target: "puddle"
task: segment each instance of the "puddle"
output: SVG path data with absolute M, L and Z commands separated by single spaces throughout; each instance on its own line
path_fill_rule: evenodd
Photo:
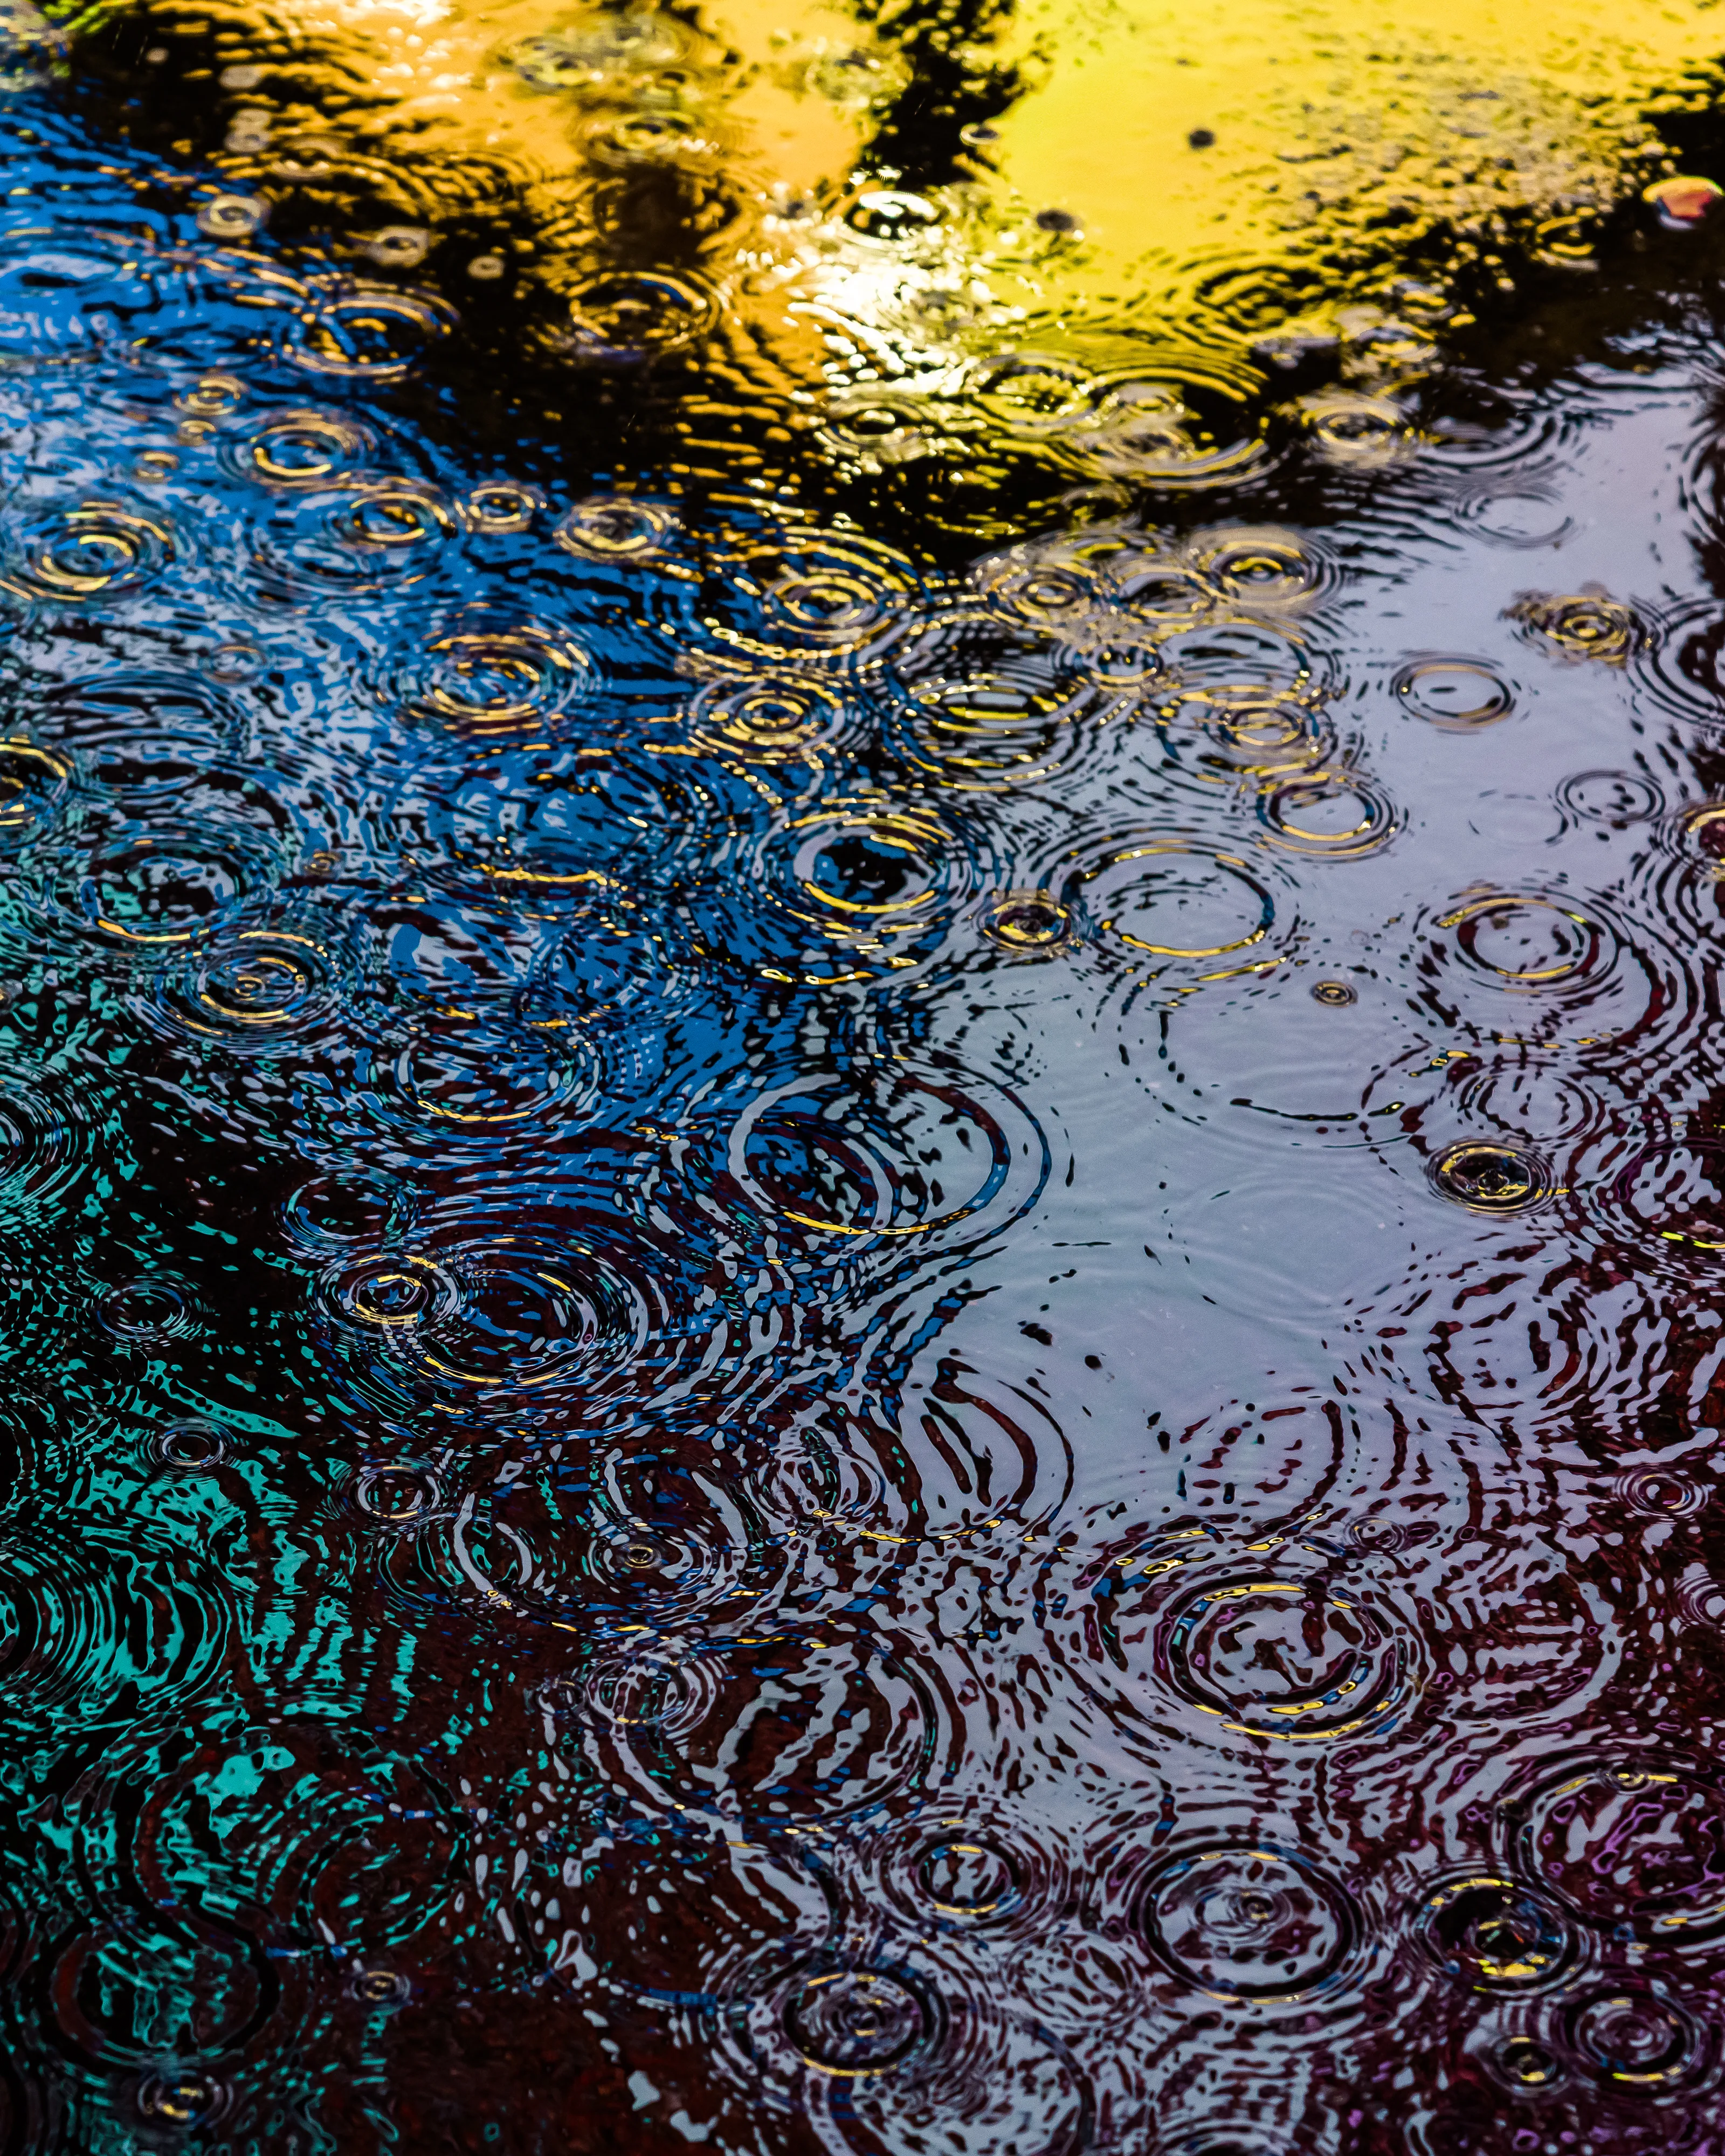
M 1725 2050 L 1723 1089 L 1717 953 L 1725 937 L 1716 92 L 1709 23 L 1640 3 L 1515 23 L 1471 5 L 1316 21 L 1298 9 L 553 10 L 121 5 L 1 23 L 0 738 L 0 1757 L 12 1793 L 0 1883 L 1 2118 L 21 2151 L 711 2150 L 894 2156 L 1364 2156 L 1715 2148 Z

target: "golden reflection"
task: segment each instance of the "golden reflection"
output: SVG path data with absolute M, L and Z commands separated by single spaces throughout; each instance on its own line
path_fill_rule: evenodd
M 1595 0 L 1562 11 L 1455 0 L 1317 11 L 1291 0 L 936 1 L 918 11 L 730 0 L 701 7 L 429 4 L 428 0 L 101 1 L 69 18 L 71 68 L 119 126 L 188 173 L 205 233 L 239 249 L 265 221 L 276 242 L 330 251 L 355 279 L 438 296 L 542 382 L 535 407 L 561 420 L 555 385 L 686 353 L 703 372 L 680 418 L 688 471 L 765 470 L 798 452 L 865 477 L 932 460 L 950 467 L 960 522 L 1025 463 L 1062 485 L 1209 485 L 1250 464 L 1244 403 L 1317 357 L 1334 385 L 1290 406 L 1343 463 L 1397 455 L 1406 437 L 1395 390 L 1431 365 L 1436 340 L 1530 272 L 1588 275 L 1601 219 L 1622 202 L 1672 225 L 1702 214 L 1713 183 L 1680 172 L 1656 132 L 1662 117 L 1706 106 L 1718 88 L 1714 18 L 1705 5 Z

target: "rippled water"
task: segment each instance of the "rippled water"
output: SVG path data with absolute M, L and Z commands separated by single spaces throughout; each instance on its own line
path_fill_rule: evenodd
M 0 2122 L 19 2152 L 720 2151 L 839 2156 L 1725 2156 L 1725 616 L 1711 18 L 1631 3 L 1507 29 L 1470 5 L 1376 18 L 997 11 L 255 8 L 130 3 L 0 24 Z

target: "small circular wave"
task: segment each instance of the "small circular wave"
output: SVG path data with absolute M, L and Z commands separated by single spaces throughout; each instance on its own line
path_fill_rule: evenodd
M 852 2076 L 885 2071 L 900 2064 L 928 2043 L 937 2025 L 932 2006 L 903 1979 L 872 1970 L 840 1969 L 810 1977 L 792 1994 L 784 2009 L 786 2032 L 802 2058 L 824 2072 Z
M 554 1242 L 521 1232 L 513 1239 L 475 1235 L 440 1240 L 434 1255 L 421 1252 L 382 1255 L 357 1262 L 334 1278 L 328 1291 L 334 1308 L 358 1327 L 353 1345 L 362 1363 L 377 1357 L 412 1383 L 504 1400 L 524 1394 L 579 1393 L 590 1415 L 663 1382 L 675 1341 L 649 1357 L 649 1341 L 667 1322 L 662 1296 L 641 1274 L 639 1251 L 614 1252 L 583 1241 Z
M 1549 1146 L 1597 1128 L 1602 1111 L 1600 1094 L 1560 1051 L 1512 1040 L 1471 1050 L 1418 1049 L 1371 1080 L 1362 1099 L 1367 1116 L 1394 1115 L 1400 1119 L 1396 1127 L 1436 1158 L 1447 1149 L 1442 1135 L 1459 1125 L 1486 1147 L 1502 1138 L 1513 1152 L 1527 1145 L 1532 1132 Z M 1556 1193 L 1556 1182 L 1548 1170 L 1542 1187 Z
M 1331 558 L 1315 542 L 1296 533 L 1275 527 L 1224 527 L 1200 534 L 1189 542 L 1187 551 L 1195 574 L 1220 603 L 1233 608 L 1281 615 L 1301 615 L 1321 603 L 1334 587 L 1336 571 Z
M 323 489 L 352 481 L 369 466 L 376 453 L 377 441 L 373 433 L 345 413 L 312 408 L 272 411 L 241 434 L 223 442 L 222 462 L 237 475 L 277 490 Z
M 1591 770 L 1568 776 L 1556 788 L 1557 802 L 1568 817 L 1620 830 L 1659 816 L 1665 807 L 1664 798 L 1656 783 L 1642 774 L 1617 770 Z
M 1615 1173 L 1594 1185 L 1591 1209 L 1607 1233 L 1634 1241 L 1650 1259 L 1666 1260 L 1685 1271 L 1697 1255 L 1725 1252 L 1725 1140 L 1705 1132 L 1674 1132 L 1635 1146 L 1625 1159 L 1620 1142 Z M 1576 1179 L 1584 1188 L 1593 1181 L 1591 1155 L 1583 1154 Z
M 663 555 L 680 529 L 680 517 L 672 505 L 629 496 L 593 496 L 575 502 L 559 521 L 552 535 L 557 546 L 578 559 L 608 566 L 652 562 Z
M 432 1260 L 415 1253 L 407 1252 L 359 1259 L 336 1276 L 332 1291 L 343 1313 L 364 1326 L 389 1331 L 419 1327 L 442 1317 L 454 1306 L 458 1291 L 448 1271 Z
M 569 1127 L 575 1110 L 597 1098 L 593 1053 L 583 1038 L 566 1029 L 459 1015 L 428 1018 L 418 1023 L 393 1065 L 393 1090 L 415 1117 L 431 1119 L 424 1139 L 433 1149 L 467 1132 L 483 1137 L 526 1124 L 547 1131 Z
M 1522 552 L 1554 547 L 1574 529 L 1574 520 L 1562 511 L 1561 495 L 1555 485 L 1534 475 L 1521 476 L 1506 475 L 1502 480 L 1459 498 L 1455 511 L 1458 522 L 1491 544 Z
M 437 489 L 424 481 L 385 475 L 336 490 L 305 489 L 283 494 L 270 516 L 246 523 L 237 548 L 266 597 L 292 606 L 333 598 L 361 598 L 406 588 L 435 572 L 460 526 L 454 510 Z
M 1625 1503 L 1632 1510 L 1646 1517 L 1664 1519 L 1686 1519 L 1694 1517 L 1707 1507 L 1712 1493 L 1708 1489 L 1672 1468 L 1650 1466 L 1630 1470 L 1616 1479 L 1615 1488 Z
M 236 1451 L 234 1437 L 224 1424 L 203 1418 L 187 1418 L 167 1424 L 153 1434 L 148 1445 L 149 1455 L 160 1465 L 181 1474 L 206 1473 L 225 1463 Z
M 1322 460 L 1343 470 L 1379 470 L 1406 461 L 1418 444 L 1418 434 L 1403 409 L 1389 398 L 1337 390 L 1315 394 L 1301 400 L 1301 414 L 1308 438 Z
M 1394 676 L 1390 686 L 1404 709 L 1417 718 L 1445 731 L 1470 732 L 1507 719 L 1516 706 L 1513 686 L 1485 660 L 1466 657 L 1425 654 L 1408 661 Z
M 1658 973 L 1659 953 L 1625 941 L 1599 901 L 1527 892 L 1486 891 L 1472 894 L 1435 916 L 1431 924 L 1438 934 L 1421 965 L 1424 1000 L 1452 1023 L 1473 1021 L 1531 1048 L 1567 1035 L 1588 1045 L 1630 1039 L 1640 1042 L 1650 1016 L 1657 1012 L 1670 1024 L 1669 996 Z
M 452 331 L 457 319 L 453 309 L 428 293 L 362 285 L 314 302 L 294 316 L 281 344 L 282 357 L 302 370 L 329 379 L 361 384 L 393 382 L 408 378 L 433 347 Z
M 716 1702 L 720 1673 L 713 1656 L 696 1652 L 681 1640 L 656 1637 L 646 1643 L 598 1649 L 581 1682 L 557 1679 L 540 1691 L 541 1705 L 555 1724 L 587 1726 L 606 1732 L 613 1741 L 630 1742 L 630 1732 L 653 1732 L 652 1743 L 674 1743 L 698 1727 Z
M 791 668 L 876 659 L 906 631 L 922 582 L 909 559 L 860 533 L 810 531 L 747 538 L 716 555 L 701 613 L 707 634 L 726 649 L 778 666 Z
M 394 1460 L 362 1467 L 351 1477 L 342 1495 L 347 1509 L 366 1527 L 413 1534 L 423 1529 L 439 1512 L 443 1496 L 442 1485 L 435 1470 L 421 1463 Z
M 1507 611 L 1507 617 L 1521 624 L 1532 637 L 1566 658 L 1594 660 L 1613 665 L 1623 665 L 1639 647 L 1643 634 L 1632 610 L 1595 586 L 1578 593 L 1565 595 L 1522 594 Z
M 941 1838 L 922 1851 L 915 1867 L 916 1881 L 927 1903 L 942 1917 L 974 1922 L 1008 1914 L 1022 1895 L 1023 1867 L 1012 1852 L 993 1842 Z
M 1089 729 L 1137 701 L 1161 670 L 1152 648 L 1096 652 L 988 618 L 959 614 L 939 621 L 896 657 L 893 735 L 911 764 L 948 786 L 984 793 L 1042 782 L 1076 757 Z
M 188 1337 L 201 1330 L 203 1317 L 194 1296 L 183 1283 L 165 1274 L 141 1276 L 105 1290 L 95 1301 L 95 1315 L 100 1326 L 116 1339 L 126 1345 L 139 1345 Z
M 993 895 L 986 901 L 978 915 L 979 927 L 990 942 L 1016 957 L 1050 957 L 1072 947 L 1076 938 L 1072 912 L 1045 891 L 1020 891 Z
M 289 1245 L 297 1255 L 319 1265 L 340 1259 L 362 1246 L 377 1246 L 398 1240 L 411 1232 L 418 1209 L 413 1191 L 394 1178 L 356 1168 L 345 1168 L 337 1172 L 320 1174 L 299 1185 L 283 1203 L 282 1222 Z
M 194 821 L 180 814 L 122 825 L 82 854 L 73 873 L 49 883 L 57 912 L 116 952 L 151 961 L 218 929 L 245 896 L 279 879 L 282 865 L 279 847 L 259 828 Z
M 918 1795 L 942 1747 L 942 1713 L 922 1667 L 886 1635 L 845 1621 L 824 1623 L 819 1634 L 776 1626 L 751 1632 L 747 1646 L 715 1657 L 715 1681 L 697 1722 L 680 1721 L 674 1741 L 667 1741 L 656 1726 L 629 1727 L 616 1733 L 623 1750 L 612 1770 L 625 1787 L 649 1790 L 691 1812 L 736 1820 L 752 1838 L 778 1835 L 817 1820 L 857 1815 Z
M 1246 382 L 1213 354 L 1174 347 L 1105 372 L 1086 382 L 1086 408 L 1032 432 L 1061 465 L 1134 488 L 1186 492 L 1239 485 L 1264 472 L 1271 459 L 1260 431 L 1250 418 Z
M 1175 626 L 1158 642 L 1162 660 L 1177 690 L 1200 695 L 1220 711 L 1240 704 L 1257 706 L 1271 697 L 1312 696 L 1322 691 L 1313 654 L 1302 641 L 1296 627 L 1271 619 L 1211 619 Z
M 1219 978 L 1269 955 L 1265 948 L 1278 916 L 1272 890 L 1245 860 L 1230 854 L 1210 851 L 1178 835 L 1149 835 L 1120 842 L 1068 870 L 1059 891 L 1103 949 L 1117 958 L 1154 973 L 1170 969 L 1198 970 L 1199 978 Z
M 213 2075 L 187 2066 L 150 2073 L 142 2078 L 136 2092 L 136 2110 L 146 2123 L 181 2133 L 216 2127 L 234 2107 L 234 2095 L 228 2085 Z M 200 215 L 200 228 L 204 226 L 204 216 L 233 198 L 220 198 Z
M 127 597 L 152 583 L 174 565 L 177 552 L 171 527 L 159 517 L 116 501 L 90 501 L 79 506 L 27 521 L 12 544 L 9 582 L 24 598 L 67 603 L 100 603 Z
M 1049 1174 L 1050 1156 L 1040 1129 L 1014 1096 L 964 1074 L 913 1070 L 900 1064 L 765 1087 L 733 1125 L 727 1144 L 730 1173 L 752 1207 L 768 1221 L 786 1221 L 810 1233 L 866 1242 L 927 1237 L 937 1241 L 997 1232 L 1034 1203 Z
M 557 342 L 570 357 L 600 365 L 638 364 L 685 349 L 706 336 L 719 316 L 720 296 L 702 281 L 691 275 L 644 271 L 608 273 L 589 280 L 570 295 L 567 326 Z
M 487 536 L 514 535 L 531 531 L 545 505 L 545 498 L 537 488 L 508 480 L 491 480 L 475 486 L 464 497 L 459 507 L 462 520 L 469 531 Z
M 158 1911 L 191 1907 L 228 1936 L 282 1953 L 398 1953 L 450 1931 L 464 1863 L 470 1866 L 465 1819 L 427 1766 L 373 1738 L 301 1714 L 252 1727 L 242 1715 L 218 1710 L 192 1722 L 166 1743 L 122 1752 L 94 1773 L 75 1794 L 74 1815 L 87 1842 L 113 1836 L 113 1819 L 125 1820 L 114 1858 L 126 1897 Z
M 1218 693 L 1176 689 L 1159 704 L 1158 717 L 1163 743 L 1177 754 L 1183 751 L 1187 729 L 1195 729 L 1204 742 L 1200 759 L 1205 765 L 1273 783 L 1290 773 L 1305 777 L 1333 754 L 1334 741 L 1322 702 L 1299 692 L 1266 689 L 1260 693 L 1240 685 Z M 1307 850 L 1303 844 L 1288 850 Z
M 926 2143 L 932 2132 L 953 2153 L 1010 2148 L 1018 2156 L 1074 2156 L 1090 2143 L 1096 2105 L 1081 2070 L 1062 2044 L 1036 2020 L 1011 2018 L 993 2007 L 983 1986 L 962 1962 L 888 1958 L 884 1946 L 871 1955 L 827 1949 L 799 1961 L 762 1956 L 725 1987 L 730 1996 L 724 2024 L 732 2076 L 752 2102 L 788 2099 L 807 2113 L 821 2146 L 859 2155 Z
M 74 1537 L 13 1524 L 0 1557 L 0 1675 L 12 1712 L 28 1726 L 64 1715 L 100 1716 L 131 1697 L 132 1715 L 181 1711 L 222 1665 L 232 1645 L 235 1615 L 220 1578 L 187 1555 L 177 1565 L 152 1564 L 140 1551 L 112 1543 L 84 1522 Z
M 625 82 L 676 65 L 686 55 L 687 34 L 677 23 L 656 13 L 642 11 L 608 17 L 579 30 L 527 38 L 510 47 L 502 58 L 533 89 L 550 91 L 587 89 L 616 80 Z
M 825 983 L 903 973 L 932 957 L 993 865 L 976 855 L 972 827 L 911 799 L 861 795 L 834 798 L 783 817 L 739 848 L 733 865 L 689 890 L 685 908 L 701 947 L 718 964 L 746 966 L 764 978 Z M 744 889 L 753 896 L 747 911 L 738 901 Z
M 714 683 L 699 693 L 690 710 L 689 726 L 693 743 L 712 755 L 772 765 L 810 758 L 833 747 L 845 731 L 849 715 L 845 700 L 819 677 L 794 675 L 755 676 L 744 684 Z
M 1630 660 L 1656 703 L 1682 721 L 1716 726 L 1725 711 L 1725 612 L 1712 599 L 1695 601 L 1668 611 L 1649 624 L 1647 632 Z
M 1158 1661 L 1166 1682 L 1231 1732 L 1301 1743 L 1329 1741 L 1386 1727 L 1409 1705 L 1417 1688 L 1418 1661 L 1408 1623 L 1351 1583 L 1255 1577 L 1208 1582 L 1181 1599 L 1158 1628 Z
M 481 741 L 516 739 L 541 731 L 589 693 L 593 676 L 593 665 L 579 644 L 565 631 L 499 616 L 500 610 L 470 607 L 450 625 L 434 631 L 420 649 L 394 666 L 392 686 L 407 708 L 417 715 L 443 722 L 464 736 Z
M 1697 2018 L 1676 2001 L 1645 1989 L 1603 1991 L 1573 2006 L 1565 2018 L 1564 2032 L 1572 2052 L 1604 2081 L 1653 2092 L 1674 2087 L 1694 2078 L 1706 2066 L 1709 2048 Z
M 256 927 L 220 931 L 198 945 L 162 1008 L 180 1029 L 234 1047 L 266 1050 L 317 1029 L 331 1012 L 336 998 L 336 966 L 331 952 L 321 941 L 285 928 Z
M 1330 1989 L 1343 1979 L 1362 1927 L 1360 1916 L 1348 1890 L 1302 1857 L 1280 1851 L 1235 1845 L 1206 1850 L 1168 1861 L 1152 1876 L 1139 1902 L 1138 1924 L 1158 1960 L 1179 1979 L 1219 1999 L 1262 2003 L 1299 2000 Z
M 1725 1798 L 1714 1779 L 1656 1759 L 1618 1758 L 1578 1762 L 1543 1783 L 1506 1812 L 1512 1851 L 1522 1871 L 1543 1881 L 1563 1904 L 1589 1922 L 1608 1930 L 1623 1928 L 1640 1941 L 1681 1948 L 1725 1934 Z
M 1477 1213 L 1493 1216 L 1530 1210 L 1551 1194 L 1553 1182 L 1548 1164 L 1529 1147 L 1466 1139 L 1449 1146 L 1433 1160 L 1428 1171 L 1430 1180 L 1440 1194 Z
M 1717 1579 L 1703 1567 L 1692 1568 L 1678 1583 L 1676 1602 L 1681 1619 L 1687 1625 L 1708 1631 L 1725 1629 L 1725 1582 Z
M 22 739 L 0 742 L 0 846 L 26 844 L 51 828 L 62 813 L 71 782 L 71 766 L 63 756 Z
M 1541 1989 L 1562 1981 L 1581 1951 L 1574 1929 L 1557 1908 L 1519 1881 L 1476 1874 L 1445 1881 L 1427 1893 L 1416 1912 L 1415 1928 L 1421 1943 L 1444 1974 L 1471 1992 L 1522 1992 Z
M 1259 796 L 1258 814 L 1274 842 L 1291 851 L 1321 858 L 1348 859 L 1378 851 L 1390 842 L 1401 820 L 1375 782 L 1356 771 L 1341 768 L 1305 773 L 1264 788 Z
M 64 1081 L 52 1082 L 41 1071 L 0 1065 L 0 1222 L 11 1229 L 47 1221 L 63 1209 L 88 1173 L 95 1146 L 90 1113 L 81 1089 Z
M 1061 540 L 1030 542 L 972 562 L 967 578 L 993 613 L 1007 623 L 1048 634 L 1071 637 L 1087 630 L 1119 624 L 1112 602 L 1120 563 L 1112 552 Z M 1128 560 L 1133 552 L 1121 546 Z

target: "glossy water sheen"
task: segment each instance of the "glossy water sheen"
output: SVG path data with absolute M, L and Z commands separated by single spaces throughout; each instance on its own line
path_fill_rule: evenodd
M 246 8 L 157 1 L 7 20 L 0 116 L 0 2115 L 8 2150 L 916 2156 L 1725 2156 L 1725 641 L 1712 18 L 1705 8 L 1117 11 Z

